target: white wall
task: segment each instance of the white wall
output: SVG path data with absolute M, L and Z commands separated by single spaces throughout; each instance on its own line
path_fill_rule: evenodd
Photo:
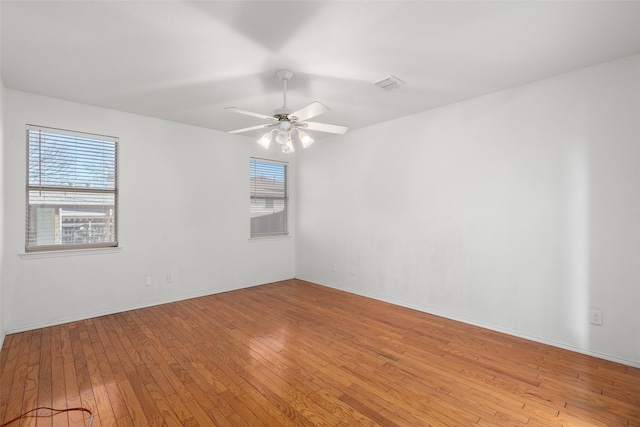
M 5 315 L 4 292 L 4 166 L 0 171 L 0 350 L 2 347 L 5 336 L 5 323 L 4 319 Z M 3 103 L 5 89 L 1 75 L 0 78 L 0 165 L 4 165 L 4 101 Z M 0 70 L 1 68 L 2 60 L 1 47 L 0 50 Z M 2 6 L 0 1 L 0 20 L 1 22 Z M 1 36 L 0 38 L 0 47 L 1 45 Z
M 143 306 L 291 278 L 294 274 L 294 237 L 255 242 L 249 240 L 249 156 L 271 157 L 250 138 L 113 111 L 5 89 L 5 223 L 11 225 L 5 228 L 5 325 L 8 333 Z M 110 135 L 119 137 L 119 240 L 122 249 L 118 252 L 66 257 L 21 257 L 24 251 L 25 183 L 25 124 L 33 124 Z M 166 283 L 167 272 L 175 273 L 176 283 Z M 153 286 L 145 287 L 145 275 L 153 275 Z M 292 162 L 292 182 L 295 183 L 295 166 Z
M 4 340 L 6 331 L 5 326 L 5 300 L 4 295 L 5 291 L 4 268 L 4 231 L 5 227 L 4 218 L 4 176 L 5 170 L 4 166 L 0 172 L 0 348 L 1 350 Z M 5 90 L 1 77 L 0 78 L 0 165 L 4 165 L 4 102 L 3 102 Z
M 348 133 L 343 137 L 323 139 L 298 156 L 297 277 L 501 331 L 640 366 L 640 190 L 640 56 L 635 56 Z M 604 325 L 592 326 L 587 317 L 590 307 L 604 311 Z

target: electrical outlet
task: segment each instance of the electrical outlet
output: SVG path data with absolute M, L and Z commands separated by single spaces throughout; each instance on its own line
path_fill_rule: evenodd
M 149 276 L 145 276 L 145 286 L 151 286 L 152 284 L 152 276 L 148 275 Z
M 170 272 L 171 273 L 167 273 L 167 283 L 174 283 L 175 281 L 175 276 L 174 274 Z
M 353 266 L 351 268 L 351 275 L 353 276 L 357 275 L 357 268 Z
M 332 270 L 333 272 L 337 272 L 337 266 L 334 262 L 332 265 Z
M 602 311 L 593 309 L 590 309 L 589 313 L 590 323 L 596 325 L 602 325 L 603 323 L 603 315 Z

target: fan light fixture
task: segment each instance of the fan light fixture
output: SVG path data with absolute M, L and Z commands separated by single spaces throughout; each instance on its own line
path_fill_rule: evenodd
M 267 149 L 269 148 L 272 138 L 271 132 L 269 132 L 265 134 L 256 142 L 264 148 Z
M 264 148 L 268 149 L 272 140 L 272 133 L 276 131 L 275 141 L 282 146 L 282 151 L 286 153 L 294 152 L 292 132 L 279 129 L 281 130 L 273 130 L 264 134 L 261 138 L 257 140 L 257 143 Z M 314 139 L 305 132 L 296 128 L 298 138 L 300 142 L 305 149 L 314 143 Z
M 293 146 L 292 141 L 290 138 L 289 140 L 286 144 L 282 146 L 282 152 L 285 153 L 293 153 L 295 150 Z
M 282 69 L 275 74 L 283 81 L 283 106 L 275 110 L 273 116 L 269 116 L 233 107 L 225 108 L 234 112 L 267 120 L 267 124 L 229 131 L 229 133 L 242 133 L 260 129 L 271 128 L 256 142 L 264 148 L 268 149 L 273 138 L 281 146 L 284 153 L 290 153 L 294 152 L 292 131 L 296 130 L 298 139 L 304 148 L 309 147 L 315 140 L 302 129 L 338 134 L 343 134 L 347 132 L 348 128 L 344 126 L 307 121 L 314 117 L 329 111 L 328 107 L 316 101 L 294 112 L 287 107 L 287 82 L 292 78 L 293 74 L 290 70 Z
M 314 139 L 309 136 L 306 132 L 298 130 L 298 137 L 300 140 L 303 146 L 303 148 L 308 148 L 314 141 Z
M 282 130 L 278 130 L 275 139 L 276 142 L 281 145 L 285 145 L 289 142 L 290 142 L 291 138 L 288 132 L 284 130 L 280 129 Z

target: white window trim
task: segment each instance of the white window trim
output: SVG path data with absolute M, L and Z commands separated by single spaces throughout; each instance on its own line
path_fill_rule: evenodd
M 255 157 L 250 157 L 250 165 L 252 160 L 283 165 L 285 166 L 285 198 L 280 200 L 284 200 L 286 205 L 287 223 L 287 231 L 283 232 L 279 232 L 256 234 L 251 234 L 251 225 L 249 225 L 249 241 L 262 241 L 287 239 L 292 237 L 291 226 L 291 219 L 290 172 L 291 168 L 289 162 L 278 160 Z M 249 198 L 251 204 L 251 193 L 252 195 L 251 181 L 249 181 Z
M 45 251 L 38 251 L 19 253 L 18 256 L 22 259 L 26 260 L 52 258 L 82 256 L 92 255 L 113 254 L 120 253 L 123 247 L 102 247 L 100 248 L 72 249 L 65 249 Z
M 107 253 L 119 248 L 119 141 L 118 137 L 87 132 L 83 132 L 38 125 L 26 124 L 26 136 L 27 140 L 26 145 L 26 171 L 27 175 L 26 180 L 26 208 L 29 209 L 29 204 L 30 198 L 29 193 L 33 188 L 30 184 L 29 174 L 30 160 L 29 143 L 30 145 L 30 132 L 42 129 L 51 133 L 60 132 L 61 135 L 71 136 L 75 135 L 81 138 L 92 138 L 113 141 L 115 145 L 115 186 L 113 190 L 95 190 L 98 192 L 113 193 L 115 199 L 114 210 L 115 240 L 112 242 L 88 244 L 70 244 L 38 245 L 28 246 L 28 227 L 25 222 L 25 231 L 24 254 L 18 255 L 26 259 L 27 255 L 35 254 L 30 258 L 47 258 L 55 256 L 54 254 L 63 254 L 59 256 L 65 256 L 85 254 L 91 254 L 100 252 Z M 28 212 L 25 220 L 29 221 Z

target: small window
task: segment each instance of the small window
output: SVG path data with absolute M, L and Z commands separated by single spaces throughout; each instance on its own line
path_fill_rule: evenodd
M 117 148 L 118 138 L 28 125 L 27 130 L 27 166 L 26 251 L 33 251 L 117 246 Z
M 250 160 L 250 231 L 251 237 L 288 234 L 288 199 L 287 176 L 287 164 L 259 159 L 251 159 Z

